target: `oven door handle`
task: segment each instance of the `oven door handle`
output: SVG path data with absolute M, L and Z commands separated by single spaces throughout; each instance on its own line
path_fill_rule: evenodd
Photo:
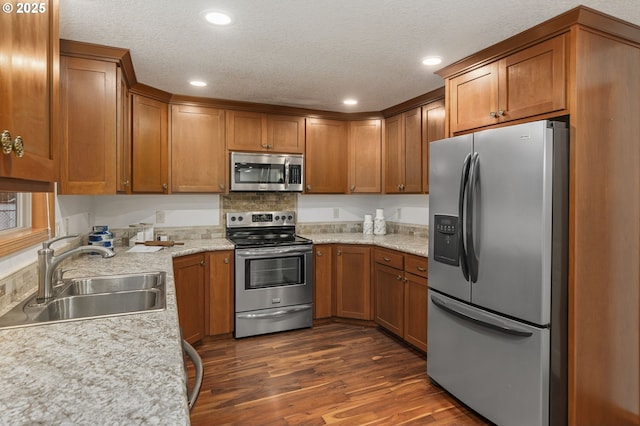
M 268 313 L 241 313 L 237 314 L 237 318 L 248 319 L 257 319 L 272 318 L 279 317 L 298 312 L 307 310 L 312 309 L 312 305 L 299 305 L 297 306 Z
M 312 253 L 312 249 L 311 246 L 306 246 L 302 247 L 296 246 L 291 247 L 275 248 L 247 249 L 236 249 L 236 255 L 245 258 L 251 256 L 264 257 L 268 255 L 272 255 L 305 254 Z

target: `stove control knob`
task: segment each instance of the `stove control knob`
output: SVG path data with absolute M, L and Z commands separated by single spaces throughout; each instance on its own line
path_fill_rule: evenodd
M 236 217 L 235 216 L 231 216 L 231 220 L 232 222 L 236 221 Z
M 275 216 L 275 221 L 276 221 L 280 220 L 280 216 Z
M 238 216 L 238 221 L 241 221 L 239 222 L 243 221 L 243 217 L 241 215 L 239 218 Z
M 290 215 L 286 218 L 289 220 L 292 220 L 293 219 L 292 215 Z

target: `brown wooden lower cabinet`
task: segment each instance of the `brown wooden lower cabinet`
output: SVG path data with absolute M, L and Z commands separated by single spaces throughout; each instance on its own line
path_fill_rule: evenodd
M 335 313 L 334 305 L 333 298 L 334 300 L 332 265 L 333 265 L 332 256 L 333 251 L 331 245 L 327 244 L 323 245 L 314 245 L 314 281 L 313 285 L 314 295 L 314 319 L 331 318 Z
M 207 335 L 214 335 L 234 332 L 234 250 L 226 250 L 224 251 L 215 251 L 207 254 L 207 258 L 209 274 L 208 281 L 209 294 L 207 307 L 208 313 L 205 313 L 205 318 L 208 318 L 208 324 Z
M 216 335 L 234 332 L 234 250 L 222 250 L 177 257 L 173 259 L 173 264 L 179 321 L 184 339 L 191 343 L 198 342 L 208 335 Z
M 392 250 L 376 248 L 374 252 L 375 320 L 378 325 L 402 338 L 407 342 L 419 349 L 426 352 L 427 344 L 427 258 L 408 254 Z
M 357 245 L 339 245 L 334 246 L 335 277 L 336 289 L 336 315 L 340 317 L 364 320 L 372 320 L 371 273 L 371 250 L 369 246 Z
M 192 343 L 202 340 L 205 335 L 205 289 L 206 265 L 204 252 L 175 258 L 174 257 L 173 264 L 175 284 L 179 321 L 183 337 L 187 342 Z

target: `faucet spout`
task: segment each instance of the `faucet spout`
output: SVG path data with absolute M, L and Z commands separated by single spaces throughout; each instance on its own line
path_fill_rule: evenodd
M 51 243 L 58 239 L 43 243 L 43 248 L 38 251 L 38 284 L 37 303 L 45 303 L 53 298 L 53 279 L 54 273 L 63 260 L 77 254 L 87 252 L 99 252 L 103 258 L 111 258 L 116 254 L 109 249 L 99 246 L 81 246 L 56 256 L 53 255 L 53 249 L 50 248 Z M 77 237 L 73 235 L 66 238 Z

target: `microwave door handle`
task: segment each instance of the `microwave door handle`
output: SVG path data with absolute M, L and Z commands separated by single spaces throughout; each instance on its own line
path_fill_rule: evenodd
M 290 164 L 290 162 L 288 158 L 285 158 L 284 165 L 285 170 L 283 171 L 285 172 L 284 179 L 284 185 L 285 189 L 288 189 L 289 185 Z

